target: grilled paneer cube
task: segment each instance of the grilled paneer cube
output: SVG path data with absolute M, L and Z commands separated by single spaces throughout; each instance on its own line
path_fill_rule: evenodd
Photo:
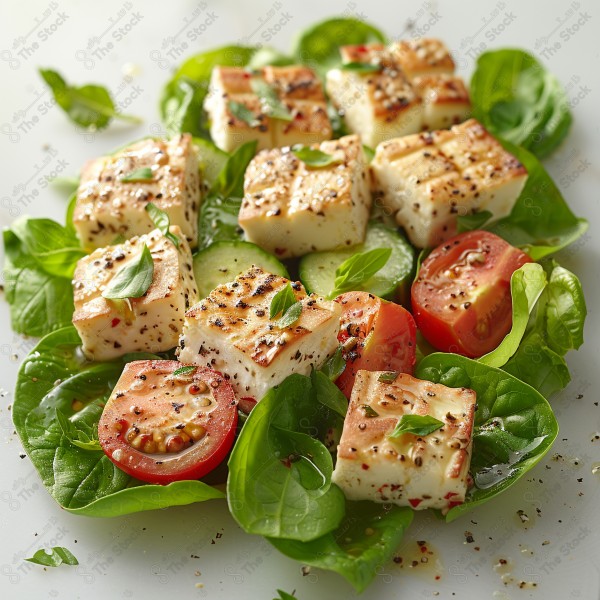
M 446 47 L 440 40 L 422 38 L 397 42 L 388 47 L 378 44 L 341 47 L 342 63 L 365 63 L 379 70 L 367 72 L 342 68 L 330 70 L 327 75 L 327 91 L 336 107 L 344 117 L 348 128 L 362 137 L 364 143 L 373 147 L 382 141 L 426 130 L 444 127 L 461 122 L 469 116 L 470 106 L 468 94 L 462 79 L 454 75 L 454 62 Z
M 83 246 L 89 250 L 110 245 L 120 236 L 127 238 L 148 233 L 155 227 L 145 208 L 149 201 L 168 214 L 171 224 L 178 226 L 192 247 L 197 244 L 197 218 L 200 199 L 200 177 L 197 157 L 190 134 L 182 134 L 168 141 L 153 139 L 142 140 L 114 154 L 88 162 L 82 171 L 73 218 L 73 223 Z
M 245 233 L 247 239 L 282 258 L 300 256 L 314 251 L 329 250 L 361 243 L 364 239 L 371 203 L 366 160 L 358 136 L 347 136 L 337 140 L 327 141 L 314 147 L 333 157 L 334 161 L 328 167 L 312 168 L 296 157 L 289 147 L 262 151 L 250 163 L 245 174 L 245 194 L 239 214 L 239 223 Z
M 269 319 L 272 298 L 290 282 L 285 278 L 267 273 L 256 266 L 239 275 L 233 282 L 218 287 L 207 297 L 187 312 L 178 355 L 181 362 L 210 367 L 227 375 L 239 398 L 262 399 L 269 389 L 293 373 L 308 375 L 312 368 L 317 368 L 336 350 L 341 309 L 339 305 L 313 295 L 308 296 L 300 283 L 291 283 L 297 301 L 302 303 L 300 317 L 291 325 L 280 329 L 277 318 Z
M 384 142 L 378 146 L 371 167 L 375 186 L 388 210 L 395 213 L 398 224 L 404 227 L 412 243 L 419 248 L 433 247 L 456 234 L 457 216 L 485 210 L 490 211 L 496 220 L 510 213 L 526 182 L 528 172 L 523 165 L 500 145 L 477 120 L 472 119 L 448 130 L 413 135 Z
M 173 226 L 169 229 L 179 240 L 178 248 L 157 229 L 148 234 L 133 238 L 123 243 L 98 249 L 78 261 L 73 280 L 75 310 L 73 322 L 82 340 L 84 352 L 88 358 L 95 360 L 109 360 L 130 352 L 143 351 L 155 353 L 165 351 L 177 346 L 186 310 L 199 299 L 193 275 L 191 250 L 179 227 Z M 143 297 L 124 300 L 110 300 L 103 297 L 102 292 L 119 271 L 141 253 L 145 243 L 153 258 L 154 270 L 152 283 Z
M 282 67 L 267 66 L 254 73 L 240 67 L 217 67 L 213 69 L 209 91 L 204 106 L 211 120 L 211 136 L 218 147 L 229 152 L 250 140 L 258 140 L 258 150 L 298 143 L 305 144 L 314 143 L 331 138 L 332 131 L 321 83 L 312 70 L 303 66 L 288 66 Z M 272 117 L 269 104 L 274 101 L 287 115 L 286 119 Z
M 472 434 L 476 397 L 475 391 L 464 388 L 456 389 L 417 379 L 407 374 L 400 374 L 394 379 L 385 372 L 372 372 L 359 370 L 354 386 L 338 450 L 336 466 L 332 478 L 349 500 L 369 500 L 420 509 L 435 508 L 446 510 L 464 501 L 466 492 L 472 445 Z M 395 438 L 389 437 L 403 415 L 428 415 L 442 422 L 441 428 L 425 436 L 406 432 Z

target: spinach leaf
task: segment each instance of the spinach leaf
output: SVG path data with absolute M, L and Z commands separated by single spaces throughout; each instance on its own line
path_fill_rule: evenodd
M 189 132 L 194 136 L 209 139 L 207 117 L 203 109 L 203 102 L 209 90 L 209 83 L 213 68 L 217 66 L 246 66 L 256 51 L 255 48 L 239 46 L 225 46 L 195 55 L 186 60 L 179 68 L 163 90 L 160 101 L 160 112 L 162 121 L 170 136 L 181 132 Z
M 490 211 L 484 210 L 482 211 L 476 212 L 466 215 L 458 216 L 457 221 L 457 233 L 460 233 L 473 230 L 480 229 L 494 216 Z
M 4 272 L 4 286 L 6 299 L 10 306 L 11 326 L 16 332 L 37 337 L 71 324 L 71 320 L 74 310 L 72 285 L 70 278 L 54 276 L 44 271 L 13 231 L 6 229 L 3 233 L 5 255 Z
M 513 49 L 503 49 L 483 53 L 478 57 L 476 69 L 471 80 L 471 98 L 474 116 L 479 120 L 494 134 L 512 143 L 525 147 L 538 157 L 543 158 L 551 154 L 566 136 L 570 128 L 572 119 L 566 94 L 558 80 L 551 74 L 532 56 L 523 50 Z
M 416 370 L 416 377 L 455 388 L 466 387 L 476 391 L 478 408 L 475 415 L 471 469 L 475 486 L 468 491 L 465 503 L 451 509 L 446 516 L 446 521 L 451 521 L 477 506 L 486 502 L 511 486 L 535 465 L 549 450 L 558 433 L 558 424 L 549 403 L 533 388 L 506 372 L 458 355 L 445 353 L 434 353 L 422 359 Z
M 239 147 L 227 160 L 200 208 L 199 217 L 199 229 L 198 250 L 202 250 L 214 242 L 219 241 L 229 241 L 241 239 L 241 232 L 238 222 L 238 217 L 243 195 L 244 174 L 248 164 L 255 154 L 257 141 L 251 141 Z
M 511 330 L 494 350 L 479 358 L 478 361 L 492 367 L 502 367 L 517 350 L 525 333 L 529 320 L 529 316 L 546 286 L 546 275 L 542 266 L 536 263 L 527 263 L 513 273 L 510 282 L 512 302 L 512 325 Z
M 320 22 L 302 31 L 296 39 L 291 53 L 297 61 L 310 67 L 323 77 L 327 71 L 341 65 L 341 59 L 339 51 L 340 46 L 345 45 L 367 44 L 377 42 L 386 42 L 385 36 L 377 28 L 362 20 L 355 18 L 332 18 Z
M 312 385 L 316 392 L 317 400 L 323 404 L 333 412 L 345 418 L 348 408 L 348 401 L 344 395 L 338 387 L 332 384 L 332 379 L 328 376 L 329 368 L 325 371 L 313 371 L 311 374 Z M 339 353 L 341 357 L 341 352 L 338 348 L 334 357 Z M 345 363 L 340 372 L 345 368 Z
M 89 516 L 114 516 L 223 497 L 222 493 L 200 481 L 182 481 L 165 486 L 143 484 L 118 469 L 104 453 L 87 451 L 72 445 L 64 434 L 56 417 L 57 410 L 66 415 L 77 429 L 89 431 L 97 426 L 103 407 L 120 375 L 125 362 L 92 363 L 85 360 L 81 348 L 81 342 L 75 328 L 71 326 L 52 333 L 43 338 L 24 361 L 18 374 L 13 407 L 13 421 L 24 448 L 30 457 L 44 484 L 57 502 L 68 511 Z M 74 405 L 84 407 L 75 413 Z
M 50 89 L 57 103 L 67 115 L 72 122 L 85 128 L 93 127 L 99 130 L 107 127 L 112 119 L 116 118 L 136 124 L 141 123 L 141 119 L 130 115 L 126 115 L 119 112 L 109 92 L 105 87 L 93 84 L 89 84 L 79 87 L 69 85 L 58 72 L 48 69 L 39 69 L 40 74 Z
M 513 244 L 523 248 L 534 260 L 538 260 L 567 246 L 580 237 L 587 230 L 588 224 L 585 219 L 577 218 L 570 209 L 559 190 L 542 165 L 533 154 L 522 148 L 505 141 L 500 140 L 505 149 L 514 155 L 526 168 L 529 174 L 526 184 L 515 204 L 510 215 L 492 224 L 486 228 Z
M 79 564 L 77 558 L 66 548 L 57 546 L 52 548 L 51 548 L 49 552 L 45 549 L 40 549 L 34 553 L 33 557 L 24 559 L 27 561 L 36 564 L 48 567 L 57 567 L 63 564 L 74 566 Z
M 305 564 L 339 573 L 351 583 L 358 593 L 362 592 L 375 577 L 379 570 L 389 562 L 397 548 L 405 532 L 412 522 L 414 512 L 409 508 L 377 504 L 370 502 L 347 502 L 345 518 L 336 530 L 311 541 L 305 541 L 269 538 L 269 542 L 285 555 Z
M 58 409 L 56 411 L 56 419 L 63 434 L 68 440 L 72 444 L 84 450 L 93 451 L 102 451 L 97 435 L 97 429 L 88 427 L 86 431 L 79 429 Z
M 227 495 L 231 513 L 240 526 L 247 532 L 273 537 L 306 541 L 320 537 L 338 526 L 344 514 L 344 496 L 340 489 L 330 483 L 333 464 L 331 455 L 327 449 L 314 435 L 318 435 L 318 426 L 338 418 L 322 403 L 317 400 L 311 378 L 294 373 L 269 392 L 252 410 L 231 453 L 227 486 Z M 328 385 L 334 385 L 324 376 Z

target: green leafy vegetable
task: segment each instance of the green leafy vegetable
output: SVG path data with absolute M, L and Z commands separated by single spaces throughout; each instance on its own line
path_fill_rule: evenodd
M 366 159 L 368 163 L 371 163 L 373 159 L 375 156 L 375 150 L 371 147 L 364 144 L 362 144 L 363 151 L 365 155 Z
M 277 328 L 283 329 L 291 326 L 297 322 L 300 317 L 302 313 L 302 304 L 298 301 L 288 308 L 282 316 L 277 322 Z
M 516 202 L 510 215 L 486 227 L 512 244 L 523 248 L 534 260 L 538 260 L 567 246 L 580 237 L 587 230 L 588 224 L 585 219 L 577 218 L 571 211 L 559 190 L 539 161 L 525 149 L 501 140 L 503 146 L 517 158 L 526 168 L 529 175 L 525 186 Z
M 197 367 L 193 365 L 189 365 L 187 366 L 183 366 L 177 369 L 172 373 L 172 377 L 180 377 L 189 375 L 193 373 L 197 368 Z
M 141 297 L 145 294 L 152 283 L 154 272 L 154 265 L 152 256 L 148 247 L 144 244 L 141 252 L 137 257 L 117 271 L 115 275 L 106 287 L 102 293 L 103 297 L 109 299 L 116 299 L 137 298 Z
M 466 215 L 458 216 L 457 221 L 457 232 L 460 233 L 483 228 L 486 223 L 494 216 L 490 211 L 484 210 L 482 211 L 476 212 Z
M 275 600 L 296 600 L 296 595 L 295 597 L 294 593 L 290 594 L 282 590 L 278 589 L 277 588 L 277 592 L 279 596 L 279 598 L 272 599 Z
M 310 167 L 319 168 L 331 165 L 340 161 L 333 156 L 317 149 L 314 149 L 308 146 L 297 144 L 292 147 L 292 151 L 296 157 Z
M 376 64 L 364 62 L 349 62 L 341 64 L 341 69 L 343 70 L 355 72 L 361 74 L 368 74 L 382 71 L 383 67 L 381 64 Z
M 322 371 L 313 371 L 311 374 L 311 382 L 316 393 L 317 401 L 319 402 L 344 419 L 348 409 L 348 400 L 337 386 L 333 385 L 331 380 L 326 373 Z
M 170 232 L 170 219 L 167 213 L 160 209 L 153 203 L 149 202 L 145 207 L 145 209 L 148 213 L 154 224 L 168 240 L 173 243 L 175 247 L 179 247 L 180 240 L 174 233 Z
M 279 97 L 275 88 L 263 80 L 255 77 L 251 81 L 252 90 L 260 99 L 263 111 L 271 118 L 290 122 L 293 118 L 292 114 L 286 105 Z
M 311 540 L 331 531 L 339 525 L 344 513 L 344 497 L 340 489 L 330 483 L 333 464 L 330 452 L 316 437 L 319 427 L 325 427 L 341 418 L 317 400 L 311 378 L 293 374 L 273 389 L 255 406 L 243 427 L 230 457 L 227 495 L 231 513 L 240 526 L 247 532 L 278 538 Z M 321 383 L 335 387 L 322 373 Z
M 50 493 L 61 506 L 73 513 L 101 517 L 113 516 L 224 497 L 222 493 L 200 481 L 182 481 L 165 486 L 143 484 L 118 469 L 103 453 L 86 451 L 72 444 L 64 435 L 56 416 L 58 410 L 70 419 L 78 430 L 90 431 L 96 429 L 104 404 L 115 386 L 124 365 L 123 361 L 96 363 L 86 361 L 81 350 L 81 342 L 75 328 L 71 326 L 52 333 L 43 338 L 24 361 L 18 374 L 13 407 L 13 421 L 24 448 Z M 75 400 L 84 407 L 74 414 L 73 406 Z
M 231 113 L 238 119 L 245 122 L 251 127 L 256 127 L 260 124 L 260 120 L 256 116 L 253 111 L 248 108 L 243 104 L 233 100 L 228 101 L 228 107 Z
M 282 53 L 273 47 L 261 45 L 256 50 L 248 63 L 247 68 L 250 70 L 257 70 L 267 66 L 284 66 L 293 65 L 295 61 L 289 56 Z
M 372 250 L 355 254 L 341 264 L 336 270 L 336 276 L 333 290 L 329 298 L 333 298 L 344 292 L 358 289 L 360 285 L 369 280 L 372 276 L 383 268 L 390 258 L 392 252 L 392 248 L 377 248 Z
M 72 122 L 83 127 L 94 127 L 99 130 L 108 126 L 111 120 L 115 118 L 134 123 L 140 123 L 142 119 L 132 116 L 123 114 L 119 112 L 108 90 L 102 86 L 90 84 L 79 87 L 69 85 L 58 72 L 48 69 L 39 69 L 40 74 L 50 89 L 57 103 L 64 111 Z
M 209 138 L 207 117 L 203 109 L 203 103 L 209 89 L 209 83 L 213 68 L 217 66 L 246 66 L 255 53 L 257 48 L 238 46 L 225 46 L 195 55 L 186 60 L 179 68 L 171 80 L 166 84 L 161 95 L 160 104 L 160 112 L 162 121 L 169 135 L 184 132 L 190 132 L 194 137 Z
M 480 121 L 494 134 L 514 144 L 523 146 L 540 158 L 546 157 L 556 149 L 566 136 L 570 128 L 572 120 L 567 97 L 559 81 L 540 64 L 535 58 L 523 50 L 513 49 L 505 49 L 485 52 L 478 57 L 476 69 L 471 80 L 471 98 L 474 116 Z
M 331 18 L 311 26 L 299 34 L 293 46 L 292 53 L 297 61 L 310 67 L 323 77 L 327 71 L 341 65 L 341 59 L 339 51 L 340 46 L 366 44 L 380 42 L 386 43 L 386 37 L 375 27 L 365 21 L 354 18 Z
M 197 150 L 198 160 L 203 179 L 203 183 L 210 189 L 213 185 L 226 163 L 230 155 L 217 147 L 212 141 L 196 137 L 192 140 Z
M 374 418 L 379 416 L 379 412 L 378 414 L 370 405 L 364 404 L 359 406 L 366 418 Z
M 529 321 L 529 316 L 546 286 L 546 275 L 542 266 L 536 263 L 527 263 L 513 273 L 510 282 L 512 302 L 512 325 L 511 330 L 494 350 L 478 359 L 481 363 L 494 367 L 502 367 L 517 350 L 525 332 Z
M 506 372 L 458 355 L 446 353 L 434 353 L 424 358 L 417 366 L 415 377 L 455 388 L 466 387 L 476 391 L 478 408 L 475 414 L 471 471 L 475 486 L 468 491 L 465 503 L 451 509 L 446 516 L 446 521 L 451 521 L 475 507 L 489 500 L 511 486 L 535 465 L 549 450 L 558 433 L 558 424 L 549 404 L 536 390 Z
M 400 438 L 403 434 L 408 433 L 420 436 L 426 436 L 443 427 L 444 423 L 437 419 L 428 415 L 405 414 L 401 417 L 393 431 L 387 436 L 390 438 Z
M 331 381 L 335 382 L 345 369 L 346 363 L 343 357 L 341 345 L 339 346 L 334 353 L 325 363 L 320 370 Z
M 269 311 L 269 318 L 272 319 L 278 315 L 284 313 L 293 305 L 297 302 L 296 297 L 290 283 L 289 283 L 274 295 L 271 301 Z
M 63 434 L 70 443 L 84 450 L 93 451 L 103 451 L 97 438 L 97 429 L 88 429 L 87 432 L 82 429 L 78 429 L 71 420 L 66 417 L 59 409 L 56 409 L 56 419 Z
M 362 592 L 391 559 L 413 518 L 413 511 L 408 508 L 378 504 L 371 502 L 346 502 L 346 513 L 343 521 L 336 530 L 312 541 L 303 541 L 284 539 L 268 539 L 278 550 L 287 556 L 305 564 L 339 573 L 351 583 L 358 593 Z
M 77 558 L 65 547 L 56 546 L 48 550 L 42 549 L 36 551 L 33 557 L 24 559 L 27 561 L 36 564 L 48 567 L 57 567 L 63 564 L 71 566 L 75 566 L 79 564 Z
M 125 182 L 132 182 L 149 181 L 153 180 L 153 174 L 151 168 L 147 167 L 136 169 L 128 173 L 120 178 L 120 181 Z
M 397 378 L 400 372 L 396 371 L 391 371 L 382 373 L 378 376 L 378 382 L 389 383 L 394 382 Z

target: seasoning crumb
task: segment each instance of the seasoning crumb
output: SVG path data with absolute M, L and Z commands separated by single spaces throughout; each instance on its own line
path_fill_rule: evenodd
M 526 523 L 530 520 L 528 516 L 523 510 L 520 509 L 516 511 L 519 518 L 522 523 Z
M 471 532 L 469 531 L 465 531 L 464 533 L 465 539 L 465 543 L 467 543 L 469 544 L 474 542 L 474 538 Z
M 550 544 L 550 541 L 549 540 L 545 540 L 542 542 L 542 546 L 545 546 Z

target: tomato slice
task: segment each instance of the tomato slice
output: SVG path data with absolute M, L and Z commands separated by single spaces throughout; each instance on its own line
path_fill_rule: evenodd
M 438 350 L 457 353 L 474 359 L 495 349 L 511 328 L 512 318 L 512 302 L 510 290 L 510 279 L 514 271 L 532 260 L 528 255 L 492 233 L 476 230 L 457 235 L 435 249 L 423 263 L 411 290 L 413 314 L 419 329 L 428 342 Z
M 349 400 L 356 375 L 359 370 L 380 371 L 396 371 L 412 374 L 415 363 L 416 337 L 416 326 L 412 315 L 400 305 L 385 301 L 371 294 L 361 291 L 342 294 L 334 300 L 343 306 L 338 339 L 342 346 L 343 356 L 346 362 L 346 368 L 335 383 Z
M 127 364 L 105 407 L 98 426 L 100 444 L 110 460 L 129 475 L 146 482 L 163 484 L 186 479 L 198 479 L 213 470 L 225 457 L 233 444 L 238 416 L 236 399 L 231 385 L 220 373 L 206 368 L 192 367 L 181 373 L 182 364 L 176 361 L 158 360 L 142 360 Z

